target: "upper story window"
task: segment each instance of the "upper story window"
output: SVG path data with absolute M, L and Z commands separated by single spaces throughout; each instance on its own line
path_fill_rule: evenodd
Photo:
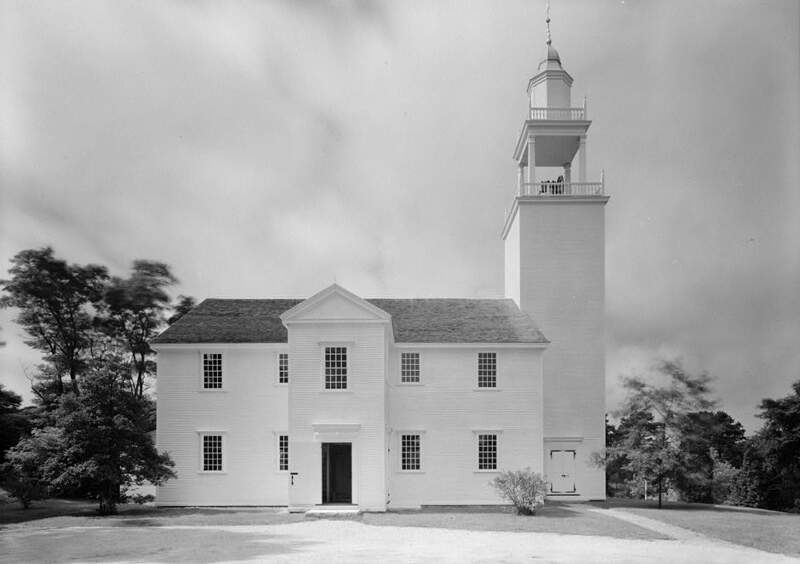
M 204 434 L 202 437 L 202 468 L 204 472 L 223 472 L 223 439 L 222 435 L 214 434 Z
M 325 348 L 324 360 L 325 366 L 325 389 L 334 390 L 340 390 L 347 389 L 348 368 L 347 363 L 347 346 L 329 346 Z
M 203 389 L 221 389 L 223 372 L 222 367 L 222 353 L 203 353 Z
M 278 353 L 278 384 L 288 384 L 289 378 L 289 364 L 288 353 Z
M 478 436 L 478 470 L 497 470 L 498 448 L 498 435 L 494 433 L 480 433 Z
M 420 434 L 401 434 L 401 470 L 406 471 L 417 471 L 421 470 L 421 438 Z
M 401 383 L 420 383 L 420 356 L 418 352 L 401 352 Z
M 478 388 L 497 388 L 497 360 L 495 352 L 478 352 Z

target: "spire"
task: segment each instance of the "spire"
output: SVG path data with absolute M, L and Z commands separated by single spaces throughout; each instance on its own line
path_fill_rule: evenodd
M 546 0 L 546 20 L 545 18 L 546 26 L 546 58 L 540 63 L 539 68 L 541 70 L 547 67 L 552 68 L 561 68 L 561 62 L 560 57 L 556 49 L 552 45 L 552 39 L 550 25 L 551 20 L 550 15 L 550 0 Z

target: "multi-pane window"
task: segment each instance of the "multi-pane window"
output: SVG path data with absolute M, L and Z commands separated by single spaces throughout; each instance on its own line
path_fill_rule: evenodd
M 489 433 L 485 434 L 478 434 L 478 470 L 497 470 L 497 445 L 498 443 L 496 434 Z
M 288 471 L 289 467 L 289 439 L 288 435 L 279 435 L 278 440 L 278 467 L 279 471 Z
M 401 470 L 407 471 L 410 470 L 421 470 L 421 440 L 419 434 L 401 434 Z
M 212 472 L 221 472 L 223 469 L 222 435 L 209 435 L 202 435 L 203 461 L 203 471 Z
M 278 383 L 283 384 L 287 384 L 289 380 L 289 364 L 288 353 L 279 353 L 278 358 Z
M 495 388 L 497 385 L 497 361 L 495 352 L 478 352 L 478 388 Z
M 203 353 L 203 389 L 222 389 L 222 353 Z
M 334 346 L 332 347 L 325 347 L 325 389 L 347 389 L 347 347 L 343 346 Z
M 420 383 L 420 356 L 418 352 L 403 352 L 401 355 L 401 383 Z

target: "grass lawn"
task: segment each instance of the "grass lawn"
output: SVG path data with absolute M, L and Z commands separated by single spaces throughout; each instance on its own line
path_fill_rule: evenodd
M 663 508 L 659 510 L 655 501 L 625 500 L 610 500 L 604 503 L 591 503 L 597 508 L 618 508 L 672 525 L 684 528 L 714 538 L 770 552 L 792 555 L 796 556 L 800 555 L 800 515 L 768 511 L 675 502 L 665 503 Z
M 534 516 L 518 516 L 508 507 L 465 508 L 461 507 L 432 507 L 417 511 L 409 511 L 362 514 L 347 518 L 373 526 L 424 527 L 475 531 L 540 532 L 583 535 L 592 535 L 631 539 L 663 539 L 667 537 L 629 523 L 605 517 L 595 512 L 586 511 L 587 505 L 549 502 Z M 265 508 L 157 508 L 152 506 L 120 505 L 120 515 L 107 517 L 97 516 L 96 505 L 83 501 L 53 499 L 34 503 L 30 509 L 24 510 L 17 504 L 0 504 L 0 529 L 5 524 L 28 522 L 33 526 L 51 528 L 105 526 L 111 527 L 140 526 L 148 527 L 171 526 L 205 526 L 273 525 L 300 522 L 309 519 L 302 514 L 290 514 L 284 510 Z
M 511 508 L 503 507 L 474 508 L 467 510 L 461 507 L 427 507 L 419 511 L 403 511 L 361 515 L 365 524 L 380 526 L 415 527 L 430 527 L 477 531 L 532 532 L 553 533 L 583 535 L 593 535 L 629 539 L 666 539 L 663 535 L 626 522 L 607 518 L 600 514 L 587 511 L 588 506 L 584 504 L 569 504 L 549 501 L 532 516 L 517 516 Z

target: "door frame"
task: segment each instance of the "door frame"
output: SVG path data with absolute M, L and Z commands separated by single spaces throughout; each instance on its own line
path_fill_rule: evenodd
M 359 445 L 359 438 L 361 425 L 357 423 L 312 423 L 313 437 L 314 443 L 351 443 L 351 505 L 359 505 L 360 462 Z M 314 487 L 314 503 L 322 506 L 322 477 L 321 473 L 322 463 L 322 450 L 321 446 L 315 449 L 316 470 L 314 475 L 319 476 L 317 483 L 319 485 Z
M 320 495 L 321 499 L 321 504 L 353 504 L 353 443 L 345 441 L 340 441 L 336 442 L 320 442 L 320 456 L 321 462 L 325 462 L 325 467 L 321 469 Z M 324 493 L 330 498 L 331 492 L 332 475 L 334 474 L 335 465 L 331 465 L 331 453 L 332 447 L 342 447 L 346 445 L 349 455 L 349 470 L 350 474 L 349 501 L 326 501 Z
M 550 448 L 549 451 L 549 455 L 550 463 L 548 469 L 548 473 L 554 472 L 553 462 L 553 453 L 557 452 L 572 453 L 572 471 L 570 475 L 572 483 L 572 490 L 553 491 L 553 482 L 552 475 L 549 481 L 550 490 L 549 493 L 555 495 L 568 495 L 577 493 L 577 482 L 575 474 L 577 468 L 576 467 L 577 453 L 576 449 Z

